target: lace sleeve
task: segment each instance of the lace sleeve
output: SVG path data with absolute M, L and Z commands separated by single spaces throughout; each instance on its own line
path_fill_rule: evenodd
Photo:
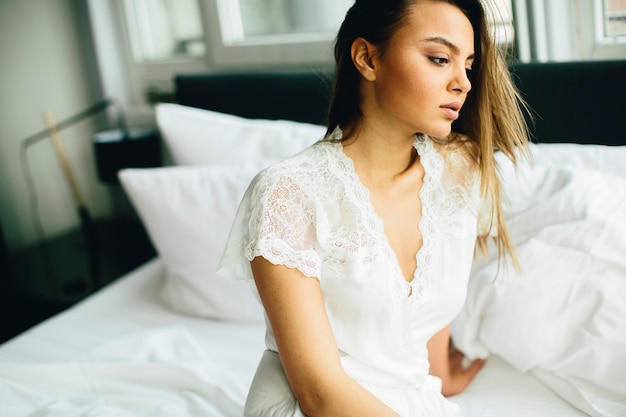
M 270 172 L 260 177 L 252 190 L 250 198 L 250 215 L 248 223 L 248 234 L 244 241 L 244 257 L 249 261 L 258 256 L 262 256 L 272 263 L 286 266 L 297 269 L 307 276 L 319 277 L 320 269 L 320 258 L 317 250 L 316 225 L 316 205 L 314 199 L 304 190 L 302 185 L 286 172 Z

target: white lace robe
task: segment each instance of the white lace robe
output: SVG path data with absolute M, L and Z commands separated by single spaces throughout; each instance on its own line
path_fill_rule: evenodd
M 424 183 L 419 193 L 422 203 L 422 216 L 419 226 L 424 244 L 417 254 L 417 267 L 412 282 L 406 281 L 384 233 L 383 223 L 370 202 L 368 189 L 358 180 L 352 161 L 344 154 L 339 132 L 303 152 L 263 171 L 253 180 L 240 205 L 219 270 L 228 279 L 242 279 L 254 284 L 249 261 L 259 255 L 273 263 L 295 268 L 307 276 L 319 279 L 327 311 L 344 368 L 352 377 L 403 416 L 457 416 L 458 408 L 440 395 L 440 380 L 429 375 L 427 341 L 454 318 L 464 302 L 468 277 L 476 239 L 479 178 L 477 165 L 457 146 L 443 145 L 425 136 L 417 135 L 414 144 L 425 170 Z M 249 394 L 246 414 L 252 416 L 302 416 L 288 387 L 278 357 L 274 335 L 268 322 L 266 337 L 267 352 L 261 363 Z

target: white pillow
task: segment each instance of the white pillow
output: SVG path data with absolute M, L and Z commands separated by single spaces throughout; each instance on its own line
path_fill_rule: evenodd
M 283 120 L 272 120 L 250 119 L 176 104 L 164 103 L 156 106 L 156 119 L 162 137 L 175 165 L 222 164 L 242 164 L 250 161 L 261 162 L 266 166 L 300 152 L 316 141 L 323 138 L 325 131 L 325 126 Z
M 159 255 L 166 265 L 167 277 L 161 293 L 164 301 L 175 310 L 187 314 L 222 320 L 245 321 L 263 321 L 262 307 L 246 284 L 225 280 L 215 273 L 239 203 L 252 178 L 261 168 L 257 166 L 221 166 L 188 166 L 140 169 L 125 169 L 119 172 L 120 182 L 140 216 Z
M 597 170 L 626 178 L 626 146 L 613 146 L 584 144 L 562 143 L 534 143 L 530 145 L 533 165 L 538 165 L 555 167 L 578 168 L 584 168 Z

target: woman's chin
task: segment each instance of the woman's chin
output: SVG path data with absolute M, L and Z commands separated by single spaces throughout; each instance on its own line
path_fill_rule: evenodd
M 451 125 L 446 128 L 442 128 L 432 129 L 428 131 L 422 132 L 428 136 L 433 137 L 439 139 L 443 139 L 447 138 L 450 134 L 452 130 Z

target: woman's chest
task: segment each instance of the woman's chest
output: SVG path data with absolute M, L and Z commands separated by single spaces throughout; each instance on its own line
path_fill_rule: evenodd
M 416 269 L 418 268 L 416 256 L 423 245 L 423 238 L 419 223 L 422 219 L 422 203 L 419 197 L 419 190 L 422 186 L 420 181 L 411 190 L 397 196 L 392 193 L 370 193 L 370 200 L 373 211 L 380 220 L 382 227 L 381 245 L 387 245 L 389 250 L 387 255 L 394 259 L 401 271 L 403 277 L 408 283 L 414 279 Z
M 457 253 L 456 262 L 445 262 L 443 258 L 433 257 L 424 262 L 434 262 L 427 267 L 428 276 L 416 275 L 416 282 L 409 283 L 398 275 L 393 259 L 380 256 L 384 252 L 373 249 L 357 251 L 354 256 L 332 264 L 324 263 L 321 280 L 322 291 L 330 320 L 337 335 L 347 333 L 358 339 L 362 332 L 364 337 L 372 332 L 377 332 L 383 337 L 388 334 L 396 334 L 394 343 L 404 343 L 404 338 L 425 340 L 454 317 L 462 306 L 466 294 L 467 280 L 473 252 L 473 245 L 469 242 L 457 242 L 440 243 L 446 253 Z M 418 285 L 422 285 L 427 290 L 418 290 Z

